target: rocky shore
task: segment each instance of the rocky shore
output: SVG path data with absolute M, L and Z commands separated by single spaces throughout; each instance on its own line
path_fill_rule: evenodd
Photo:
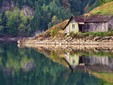
M 79 45 L 90 46 L 88 45 L 96 47 L 97 46 L 104 47 L 102 46 L 107 47 L 113 47 L 113 36 L 109 36 L 103 37 L 98 36 L 93 38 L 86 37 L 88 38 L 74 38 L 68 37 L 64 39 L 59 38 L 55 39 L 55 38 L 50 39 L 46 38 L 45 39 L 37 38 L 39 39 L 30 38 L 26 38 L 18 40 L 18 45 L 23 46 L 31 47 L 44 46 L 75 46 Z

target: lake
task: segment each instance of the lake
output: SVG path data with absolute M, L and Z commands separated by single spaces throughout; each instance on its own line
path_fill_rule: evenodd
M 16 42 L 0 42 L 0 85 L 113 85 L 113 51 L 110 49 L 103 49 L 105 50 L 98 49 L 83 51 L 85 50 L 78 50 L 70 48 L 66 49 L 58 48 L 46 48 L 42 47 L 30 48 L 23 47 L 25 48 L 18 47 Z

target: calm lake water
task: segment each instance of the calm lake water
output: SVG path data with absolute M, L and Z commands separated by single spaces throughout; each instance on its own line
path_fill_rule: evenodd
M 63 51 L 61 52 L 59 48 L 59 50 L 60 52 L 52 50 L 50 50 L 42 48 L 18 48 L 17 43 L 15 42 L 0 42 L 0 85 L 113 85 L 113 59 L 112 52 L 96 52 L 92 52 L 92 51 L 88 53 L 89 52 L 71 51 L 73 52 L 67 51 Z

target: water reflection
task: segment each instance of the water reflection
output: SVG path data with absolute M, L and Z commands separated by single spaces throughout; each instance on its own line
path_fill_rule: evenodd
M 101 79 L 105 81 L 111 85 L 113 84 L 113 49 L 106 48 L 102 49 L 98 48 L 92 49 L 84 49 L 68 48 L 57 48 L 51 47 L 53 48 L 49 47 L 38 47 L 36 48 L 35 48 L 38 52 L 43 53 L 47 57 L 53 61 L 58 63 L 66 67 L 69 67 L 71 71 L 71 72 L 75 73 L 76 72 L 85 72 L 96 77 L 97 78 Z
M 75 51 L 69 51 L 68 49 L 68 52 L 65 50 L 56 49 L 52 50 L 44 48 L 35 48 L 35 50 L 31 48 L 18 48 L 15 42 L 11 42 L 6 43 L 2 42 L 1 44 L 0 42 L 0 77 L 1 85 L 96 85 L 113 84 L 113 79 L 112 81 L 113 76 L 112 73 L 106 73 L 108 74 L 103 73 L 99 74 L 101 73 L 92 72 L 91 70 L 90 74 L 88 71 L 74 71 L 72 72 L 68 67 L 67 69 L 68 64 L 66 63 L 64 59 L 67 54 L 73 56 L 71 57 L 76 56 L 74 59 L 77 57 L 78 57 L 78 63 L 76 63 L 77 61 L 75 60 L 75 67 L 80 64 L 79 63 L 80 59 L 78 53 L 77 55 Z M 104 74 L 105 78 L 101 78 L 103 77 Z M 109 77 L 107 76 L 110 75 Z M 56 50 L 58 51 L 55 51 Z M 46 55 L 48 56 L 45 56 Z M 106 78 L 108 79 L 105 79 Z
M 35 48 L 35 49 L 49 57 L 50 59 L 56 62 L 60 63 L 65 66 L 69 65 L 68 66 L 73 72 L 73 70 L 77 70 L 81 67 L 84 67 L 91 70 L 91 71 L 102 72 L 113 72 L 113 51 L 109 50 L 95 49 L 90 50 L 92 49 L 87 50 L 85 49 L 80 50 L 75 48 L 74 49 L 72 48 L 63 49 L 61 48 L 52 48 L 48 47 L 50 48 L 38 47 L 40 48 Z M 81 70 L 83 70 L 82 68 Z
M 97 56 L 80 56 L 76 55 L 76 53 L 72 55 L 69 53 L 65 54 L 65 57 L 63 58 L 66 62 L 72 71 L 75 69 L 78 70 L 79 66 L 80 67 L 86 66 L 84 67 L 88 69 L 87 70 L 89 69 L 90 70 L 98 72 L 113 72 L 113 58 L 108 57 L 104 57 L 100 56 L 101 57 Z

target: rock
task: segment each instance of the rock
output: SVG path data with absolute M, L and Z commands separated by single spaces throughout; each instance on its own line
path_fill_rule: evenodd
M 14 2 L 13 4 L 12 0 L 3 0 L 2 7 L 2 11 L 6 11 L 14 8 Z M 0 1 L 0 3 L 1 3 L 1 2 Z
M 98 41 L 102 38 L 99 36 L 98 36 L 94 38 L 94 41 Z
M 112 38 L 110 37 L 104 37 L 100 40 L 108 41 Z
M 24 12 L 25 16 L 30 16 L 31 18 L 34 14 L 34 10 L 31 8 L 27 6 L 23 6 L 23 9 L 22 9 Z
M 110 38 L 109 42 L 112 42 L 113 40 L 111 39 Z

